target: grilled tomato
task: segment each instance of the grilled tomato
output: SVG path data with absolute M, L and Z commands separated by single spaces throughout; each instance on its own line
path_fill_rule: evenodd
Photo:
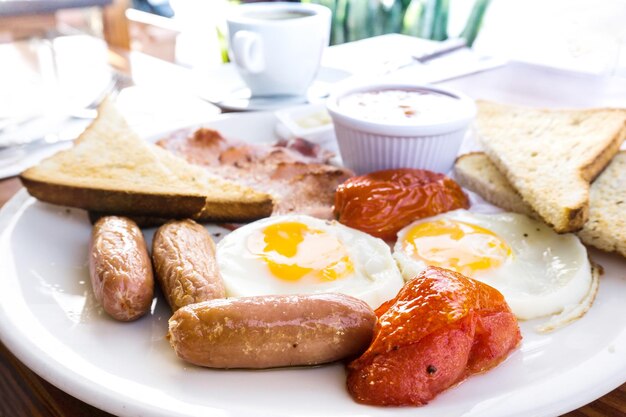
M 456 182 L 442 174 L 416 169 L 395 169 L 374 172 L 364 175 L 350 178 L 339 186 L 335 195 L 334 214 L 340 222 L 348 226 L 387 240 L 393 240 L 399 230 L 416 220 L 452 210 L 469 207 L 468 198 Z
M 423 405 L 446 389 L 473 374 L 483 372 L 498 365 L 520 342 L 521 336 L 517 321 L 500 293 L 492 287 L 444 268 L 430 267 L 407 283 L 395 298 L 385 303 L 376 310 L 378 318 L 373 340 L 369 348 L 362 356 L 348 364 L 347 386 L 350 393 L 357 402 L 375 405 Z

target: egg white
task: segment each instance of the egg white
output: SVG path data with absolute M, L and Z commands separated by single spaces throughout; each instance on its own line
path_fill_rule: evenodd
M 586 249 L 575 235 L 571 234 L 560 235 L 544 224 L 520 214 L 510 213 L 486 214 L 473 213 L 465 210 L 457 210 L 417 221 L 399 231 L 393 255 L 397 262 L 403 276 L 407 280 L 412 278 L 428 266 L 424 262 L 416 259 L 404 252 L 402 245 L 403 240 L 412 227 L 420 223 L 448 219 L 476 225 L 489 230 L 505 241 L 512 250 L 512 255 L 502 264 L 495 268 L 475 271 L 470 277 L 483 282 L 497 289 L 502 293 L 514 314 L 520 319 L 528 320 L 577 310 L 573 306 L 588 304 L 590 296 L 593 301 L 594 277 Z M 551 321 L 554 328 L 558 327 L 560 320 L 564 322 L 572 319 L 565 314 L 560 319 Z
M 226 288 L 227 296 L 232 297 L 277 294 L 295 294 L 335 292 L 350 295 L 365 301 L 373 308 L 394 297 L 405 283 L 392 256 L 389 246 L 382 240 L 334 221 L 327 221 L 303 215 L 284 215 L 263 219 L 240 227 L 222 239 L 217 246 L 216 255 L 219 269 Z M 347 251 L 355 270 L 348 275 L 333 281 L 319 281 L 303 280 L 292 282 L 279 279 L 272 275 L 266 263 L 257 255 L 250 252 L 247 245 L 248 238 L 255 232 L 264 230 L 267 226 L 283 222 L 299 222 L 310 228 L 322 231 L 336 237 Z

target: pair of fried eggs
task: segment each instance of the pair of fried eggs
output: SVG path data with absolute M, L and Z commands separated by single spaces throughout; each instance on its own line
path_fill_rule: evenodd
M 364 300 L 373 308 L 396 296 L 406 280 L 412 279 L 428 266 L 444 267 L 483 282 L 499 290 L 517 317 L 524 320 L 553 316 L 550 321 L 541 325 L 538 330 L 548 331 L 561 326 L 582 315 L 589 308 L 597 287 L 597 274 L 593 274 L 586 249 L 573 234 L 559 235 L 543 224 L 522 215 L 513 213 L 481 214 L 459 209 L 440 215 L 419 220 L 400 230 L 392 253 L 389 246 L 382 240 L 334 221 L 326 221 L 302 215 L 275 216 L 245 225 L 226 236 L 217 246 L 217 261 L 228 295 L 234 297 L 252 295 L 339 292 Z

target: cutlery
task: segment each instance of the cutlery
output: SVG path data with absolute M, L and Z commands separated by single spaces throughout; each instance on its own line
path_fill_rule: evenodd
M 387 75 L 399 70 L 419 64 L 426 64 L 431 61 L 453 53 L 466 47 L 466 41 L 461 38 L 455 38 L 444 41 L 438 44 L 432 49 L 423 53 L 406 56 L 400 59 L 395 59 L 384 62 L 382 70 L 378 75 Z
M 431 60 L 444 56 L 461 49 L 465 48 L 467 45 L 465 39 L 461 38 L 454 38 L 445 41 L 438 45 L 434 50 L 430 51 L 420 54 L 411 56 L 416 61 L 420 63 L 425 63 Z

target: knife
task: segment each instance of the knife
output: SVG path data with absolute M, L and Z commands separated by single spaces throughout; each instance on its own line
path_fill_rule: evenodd
M 465 48 L 467 44 L 464 38 L 453 38 L 445 41 L 437 45 L 436 49 L 420 54 L 411 56 L 416 61 L 420 63 L 425 63 L 431 60 L 444 56 L 461 49 Z

